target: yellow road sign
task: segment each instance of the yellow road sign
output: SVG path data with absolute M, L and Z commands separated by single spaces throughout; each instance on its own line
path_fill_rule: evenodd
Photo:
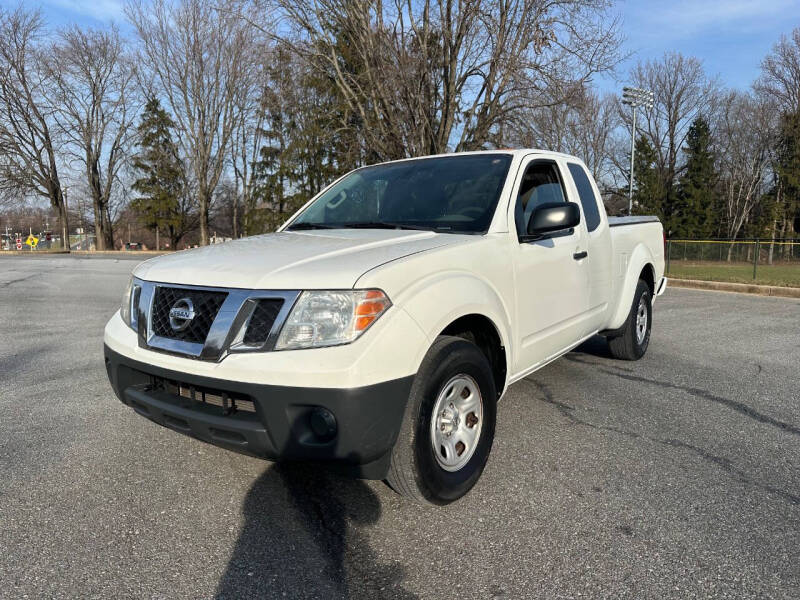
M 35 236 L 31 235 L 29 235 L 24 243 L 32 248 L 36 248 L 38 244 L 39 238 Z

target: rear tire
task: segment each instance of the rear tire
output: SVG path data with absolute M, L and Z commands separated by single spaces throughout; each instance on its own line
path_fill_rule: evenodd
M 463 339 L 449 336 L 439 336 L 429 350 L 414 380 L 401 430 L 392 452 L 387 482 L 396 492 L 417 502 L 444 505 L 459 499 L 471 489 L 481 476 L 493 443 L 496 419 L 496 389 L 490 364 L 477 346 Z
M 610 351 L 614 358 L 624 360 L 637 360 L 643 357 L 649 344 L 652 322 L 652 292 L 646 281 L 639 279 L 630 312 L 620 335 L 608 339 Z

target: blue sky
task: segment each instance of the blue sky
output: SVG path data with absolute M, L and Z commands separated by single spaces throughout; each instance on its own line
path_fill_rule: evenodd
M 708 75 L 719 75 L 724 86 L 747 88 L 758 75 L 761 61 L 783 34 L 789 34 L 794 27 L 800 26 L 800 0 L 666 0 L 659 2 L 636 0 L 628 0 L 617 5 L 616 10 L 621 15 L 626 38 L 623 49 L 636 53 L 620 66 L 616 82 L 610 77 L 599 78 L 596 83 L 603 91 L 616 91 L 625 81 L 625 75 L 630 65 L 641 59 L 657 58 L 673 50 L 702 59 Z
M 122 1 L 112 0 L 29 0 L 22 3 L 28 8 L 40 8 L 48 24 L 55 27 L 73 23 L 96 26 L 112 21 L 122 25 L 125 20 Z M 7 7 L 13 7 L 18 4 L 13 0 L 1 0 L 1 4 Z
M 702 59 L 709 75 L 719 75 L 724 84 L 731 87 L 747 87 L 757 75 L 761 60 L 783 33 L 787 34 L 795 27 L 800 26 L 800 0 L 663 0 L 658 2 L 639 0 L 622 0 L 613 10 L 622 17 L 626 39 L 623 50 L 635 53 L 633 57 L 622 64 L 615 78 L 606 76 L 597 79 L 596 84 L 602 91 L 615 91 L 625 83 L 625 74 L 629 65 L 641 58 L 657 58 L 667 51 L 676 50 Z M 39 4 L 50 26 L 58 26 L 73 22 L 96 25 L 112 20 L 120 24 L 125 31 L 123 2 L 116 0 L 42 0 L 24 3 L 33 6 Z M 0 0 L 5 5 L 15 5 L 14 0 Z

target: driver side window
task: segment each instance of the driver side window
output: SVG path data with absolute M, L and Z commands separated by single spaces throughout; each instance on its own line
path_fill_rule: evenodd
M 563 186 L 555 163 L 548 161 L 533 161 L 527 168 L 521 183 L 515 207 L 515 222 L 518 236 L 525 235 L 530 216 L 537 207 L 545 203 L 566 202 Z

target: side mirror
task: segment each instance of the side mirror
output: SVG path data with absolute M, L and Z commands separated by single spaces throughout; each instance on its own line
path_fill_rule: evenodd
M 580 210 L 578 204 L 571 202 L 557 202 L 555 203 L 546 203 L 539 206 L 534 210 L 530 216 L 527 226 L 527 235 L 532 238 L 542 237 L 547 234 L 576 227 L 580 224 Z

